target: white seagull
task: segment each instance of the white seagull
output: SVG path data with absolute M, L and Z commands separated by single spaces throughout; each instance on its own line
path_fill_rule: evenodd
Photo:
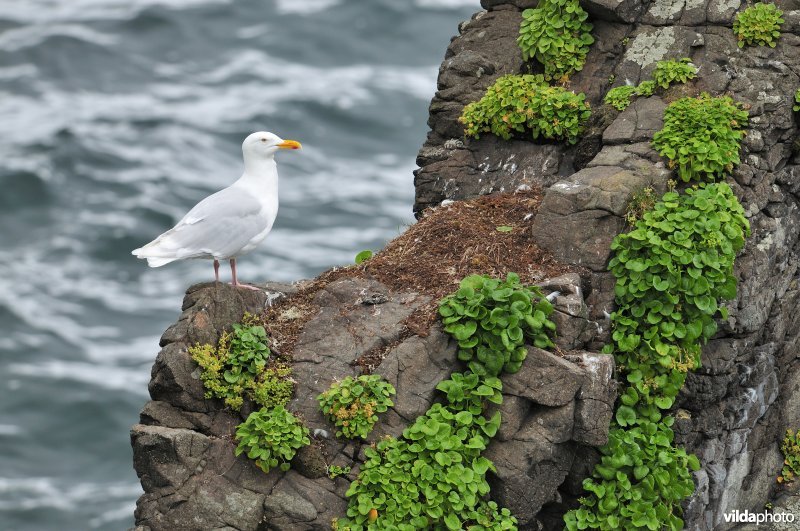
M 270 232 L 278 211 L 278 175 L 274 155 L 281 149 L 300 149 L 302 144 L 293 140 L 284 140 L 271 132 L 255 132 L 247 137 L 242 144 L 244 171 L 241 177 L 230 186 L 204 199 L 189 211 L 175 226 L 146 245 L 131 252 L 137 257 L 147 259 L 149 267 L 159 267 L 177 260 L 202 258 L 213 259 L 216 281 L 219 282 L 219 260 L 229 260 L 232 274 L 232 286 L 252 287 L 238 283 L 236 271 L 236 259 L 254 249 Z

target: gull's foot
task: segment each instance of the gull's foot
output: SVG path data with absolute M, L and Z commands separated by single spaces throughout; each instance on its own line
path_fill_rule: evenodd
M 257 287 L 252 285 L 237 283 L 230 283 L 230 285 L 236 288 L 251 289 L 249 290 L 263 291 L 262 288 Z

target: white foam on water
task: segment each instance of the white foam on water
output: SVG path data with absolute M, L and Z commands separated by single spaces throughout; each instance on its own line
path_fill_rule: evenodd
M 47 23 L 53 21 L 89 21 L 101 19 L 124 20 L 131 19 L 143 10 L 158 6 L 174 9 L 186 9 L 194 6 L 231 4 L 234 0 L 128 0 L 124 1 L 108 0 L 72 0 L 68 1 L 58 0 L 26 0 L 22 2 L 0 2 L 0 18 L 29 23 Z
M 134 361 L 149 362 L 153 360 L 160 349 L 159 344 L 159 336 L 147 336 L 129 339 L 122 343 L 94 342 L 85 345 L 85 353 L 88 360 L 97 363 L 108 364 L 108 362 L 119 362 Z
M 101 47 L 106 46 L 113 46 L 117 41 L 115 36 L 100 32 L 79 24 L 55 24 L 46 26 L 24 26 L 19 28 L 7 30 L 0 34 L 0 48 L 5 52 L 13 52 L 37 46 L 49 39 L 57 37 L 63 37 L 78 40 Z
M 48 360 L 34 364 L 22 363 L 12 363 L 7 366 L 8 374 L 35 379 L 68 380 L 85 384 L 89 386 L 118 391 L 122 391 L 144 397 L 148 396 L 147 386 L 150 378 L 149 364 L 143 364 L 136 369 L 122 367 L 114 365 L 56 360 Z
M 415 5 L 426 8 L 451 9 L 473 7 L 477 10 L 482 9 L 479 0 L 414 0 Z
M 93 529 L 107 529 L 108 524 L 122 520 L 127 520 L 134 511 L 137 503 L 128 501 L 119 504 L 114 508 L 104 512 L 98 516 L 89 520 L 89 526 Z
M 436 65 L 418 67 L 358 65 L 322 69 L 275 59 L 260 51 L 252 50 L 234 54 L 222 62 L 224 66 L 173 82 L 164 81 L 151 84 L 143 91 L 132 93 L 106 93 L 84 90 L 77 92 L 53 91 L 42 94 L 6 94 L 0 101 L 0 117 L 9 131 L 8 146 L 0 151 L 0 155 L 14 147 L 40 142 L 50 144 L 59 131 L 71 130 L 87 148 L 113 147 L 112 154 L 136 165 L 160 169 L 155 175 L 162 175 L 177 163 L 192 164 L 192 155 L 196 150 L 211 147 L 211 135 L 201 131 L 216 131 L 228 124 L 253 121 L 256 115 L 283 113 L 285 103 L 312 103 L 347 110 L 359 105 L 378 103 L 380 91 L 404 93 L 422 101 L 428 101 L 436 89 Z M 155 144 L 131 137 L 138 131 L 126 124 L 148 119 L 179 124 L 168 143 Z M 199 140 L 204 142 L 176 153 L 174 146 Z M 26 157 L 16 163 L 31 165 Z
M 0 437 L 7 437 L 12 436 L 19 435 L 23 433 L 23 429 L 17 425 L 9 424 L 0 424 Z
M 306 15 L 323 11 L 340 4 L 340 0 L 276 0 L 277 7 L 279 12 L 284 13 L 302 14 Z
M 74 481 L 66 482 L 62 479 L 50 477 L 14 478 L 0 477 L 0 510 L 29 510 L 51 508 L 65 511 L 74 510 L 86 504 L 96 504 L 98 499 L 125 500 L 130 506 L 130 499 L 137 497 L 142 493 L 139 483 L 132 482 L 96 483 L 78 482 Z

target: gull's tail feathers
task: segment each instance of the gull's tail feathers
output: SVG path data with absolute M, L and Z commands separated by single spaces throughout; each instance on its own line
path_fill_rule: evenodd
M 159 267 L 187 257 L 185 250 L 175 246 L 170 237 L 170 230 L 153 241 L 140 248 L 133 250 L 132 254 L 138 258 L 147 260 L 148 266 L 153 267 Z

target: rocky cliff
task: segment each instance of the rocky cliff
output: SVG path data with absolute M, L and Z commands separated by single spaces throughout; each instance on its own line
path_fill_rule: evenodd
M 460 26 L 460 34 L 450 45 L 440 71 L 439 90 L 431 106 L 431 131 L 418 159 L 416 211 L 442 201 L 539 185 L 548 187 L 543 203 L 531 226 L 535 240 L 565 262 L 586 266 L 590 317 L 612 308 L 613 280 L 605 270 L 612 238 L 623 229 L 625 204 L 646 182 L 660 190 L 670 174 L 648 143 L 661 127 L 665 105 L 680 96 L 705 92 L 730 95 L 750 105 L 750 126 L 739 165 L 730 181 L 746 210 L 753 232 L 735 265 L 740 287 L 730 315 L 718 334 L 703 350 L 703 368 L 690 375 L 679 401 L 678 441 L 700 457 L 703 469 L 695 474 L 697 489 L 687 508 L 687 528 L 714 529 L 722 525 L 722 514 L 734 509 L 760 510 L 772 491 L 783 460 L 778 445 L 785 429 L 799 424 L 800 376 L 797 369 L 798 341 L 798 191 L 800 187 L 800 160 L 797 156 L 797 125 L 792 110 L 792 96 L 800 83 L 800 11 L 798 2 L 776 2 L 784 11 L 785 21 L 777 47 L 739 47 L 731 28 L 734 14 L 746 6 L 738 1 L 581 2 L 592 18 L 595 38 L 584 69 L 573 77 L 569 88 L 586 93 L 595 110 L 589 130 L 576 146 L 540 145 L 520 140 L 505 142 L 490 135 L 465 142 L 457 120 L 464 105 L 477 99 L 498 76 L 526 70 L 515 42 L 523 8 L 535 7 L 537 1 L 482 1 L 485 10 Z M 639 99 L 621 113 L 601 104 L 603 95 L 617 79 L 636 83 L 650 76 L 658 60 L 689 57 L 700 72 L 688 86 L 675 87 L 662 96 Z
M 580 141 L 574 146 L 499 139 L 491 135 L 468 141 L 458 120 L 464 105 L 478 99 L 500 75 L 526 71 L 516 40 L 523 8 L 536 6 L 536 0 L 482 0 L 485 9 L 463 24 L 447 51 L 430 111 L 430 132 L 418 158 L 416 210 L 421 218 L 414 237 L 432 245 L 414 249 L 412 237 L 392 244 L 369 265 L 332 272 L 312 282 L 295 286 L 267 285 L 263 292 L 237 291 L 223 285 L 200 285 L 188 290 L 180 320 L 163 335 L 150 386 L 151 397 L 132 433 L 134 464 L 145 490 L 135 514 L 140 529 L 325 529 L 346 510 L 345 492 L 364 458 L 364 446 L 334 438 L 314 399 L 333 381 L 366 370 L 381 374 L 397 388 L 396 404 L 381 420 L 369 441 L 398 433 L 437 400 L 436 383 L 458 368 L 455 344 L 430 317 L 433 302 L 453 288 L 453 278 L 437 277 L 438 271 L 497 273 L 514 269 L 555 296 L 559 354 L 532 348 L 520 372 L 504 378 L 503 424 L 487 453 L 498 469 L 490 478 L 493 498 L 513 511 L 523 529 L 560 529 L 563 512 L 582 493 L 581 480 L 590 474 L 599 447 L 605 443 L 615 395 L 612 358 L 597 352 L 608 339 L 608 312 L 613 311 L 614 279 L 606 270 L 612 238 L 625 229 L 625 211 L 633 194 L 646 187 L 664 191 L 671 173 L 650 146 L 654 132 L 662 128 L 665 105 L 674 99 L 703 91 L 728 94 L 749 105 L 750 122 L 740 164 L 728 180 L 744 206 L 753 232 L 736 261 L 738 295 L 715 337 L 703 348 L 702 368 L 690 375 L 675 407 L 677 442 L 700 457 L 695 493 L 684 506 L 687 529 L 723 529 L 723 514 L 734 509 L 760 510 L 777 488 L 775 479 L 781 468 L 780 440 L 786 428 L 800 426 L 798 243 L 800 239 L 800 158 L 796 154 L 797 130 L 791 99 L 800 82 L 800 2 L 778 2 L 786 18 L 777 47 L 738 47 L 731 27 L 734 14 L 743 7 L 737 0 L 582 1 L 594 24 L 594 41 L 584 69 L 571 78 L 569 88 L 586 93 L 594 113 Z M 247 311 L 268 316 L 276 350 L 291 356 L 297 388 L 288 408 L 303 417 L 315 440 L 294 459 L 291 471 L 263 473 L 245 456 L 234 458 L 233 430 L 245 417 L 204 398 L 198 370 L 186 350 L 195 343 L 212 343 Z M 660 59 L 690 57 L 700 70 L 696 79 L 655 96 L 637 99 L 621 113 L 601 103 L 611 84 L 646 79 Z M 472 200 L 472 214 L 501 208 L 479 197 L 498 192 L 518 192 L 505 220 L 490 219 L 483 234 L 480 222 L 457 224 L 465 212 L 454 205 L 430 209 L 445 200 Z M 486 252 L 433 244 L 451 233 L 465 230 Z M 498 225 L 513 225 L 515 240 L 481 240 Z M 352 466 L 350 476 L 330 479 L 325 472 L 328 465 Z M 402 259 L 419 266 L 401 269 Z

